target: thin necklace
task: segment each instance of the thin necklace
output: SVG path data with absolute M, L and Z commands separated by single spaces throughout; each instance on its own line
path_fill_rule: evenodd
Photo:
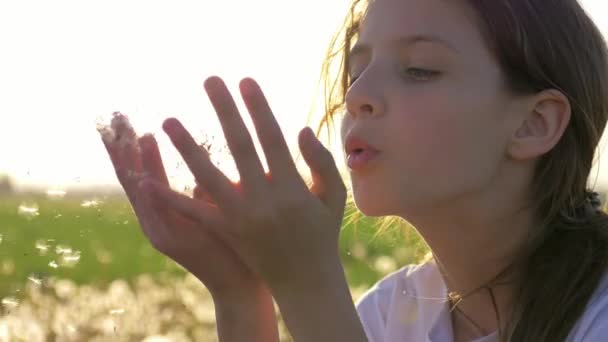
M 470 291 L 464 295 L 460 295 L 455 291 L 448 291 L 448 300 L 451 304 L 450 313 L 455 309 L 456 309 L 469 321 L 473 324 L 483 337 L 486 333 L 467 315 L 459 308 L 457 306 L 463 299 L 476 292 L 481 289 L 485 288 L 489 290 L 493 305 L 497 320 L 498 330 L 498 335 L 499 339 L 502 335 L 500 318 L 495 298 L 491 287 L 487 285 L 482 285 Z M 498 278 L 507 272 L 515 263 L 513 262 L 503 269 L 494 279 Z M 441 264 L 434 257 L 433 259 L 436 263 L 441 274 L 444 276 Z M 515 281 L 511 280 L 512 281 L 506 281 L 495 283 L 494 286 L 513 283 Z
M 457 306 L 463 299 L 465 297 L 471 294 L 478 289 L 470 292 L 465 296 L 461 296 L 455 292 L 449 292 L 448 296 L 449 296 L 451 306 L 450 313 L 455 309 L 460 313 L 477 329 L 477 333 L 481 336 L 485 336 L 486 334 L 480 326 L 475 322 Z M 485 288 L 489 291 L 492 301 L 498 324 L 498 335 L 501 336 L 500 318 L 499 313 L 494 295 L 491 287 L 487 286 L 480 287 Z M 453 300 L 456 303 L 452 303 Z

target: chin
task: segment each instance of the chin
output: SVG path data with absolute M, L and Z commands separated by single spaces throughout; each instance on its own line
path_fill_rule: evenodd
M 384 216 L 391 215 L 387 210 L 386 205 L 378 201 L 372 200 L 374 199 L 368 198 L 367 200 L 359 199 L 355 198 L 355 205 L 358 210 L 366 216 L 371 217 L 379 217 Z

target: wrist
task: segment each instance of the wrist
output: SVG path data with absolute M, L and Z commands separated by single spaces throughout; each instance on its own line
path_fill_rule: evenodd
M 303 266 L 292 267 L 289 274 L 278 281 L 274 281 L 268 285 L 275 299 L 279 300 L 283 296 L 293 297 L 295 295 L 304 295 L 311 292 L 316 292 L 320 289 L 328 289 L 335 288 L 337 284 L 342 284 L 346 282 L 344 271 L 338 254 L 317 261 L 311 260 Z
M 300 282 L 295 281 L 273 288 L 273 294 L 280 309 L 283 319 L 293 338 L 297 341 L 335 341 L 339 340 L 352 341 L 366 341 L 366 337 L 353 301 L 343 269 L 339 262 L 332 261 L 319 267 L 318 273 L 310 273 L 308 277 L 299 277 Z
M 279 341 L 278 324 L 275 311 L 275 307 L 273 299 L 269 291 L 264 287 L 255 289 L 251 288 L 244 291 L 236 292 L 225 292 L 213 295 L 216 317 L 216 321 L 219 340 L 223 342 L 226 341 Z
M 262 282 L 255 282 L 248 285 L 243 285 L 236 287 L 217 289 L 210 290 L 211 295 L 215 304 L 224 306 L 229 305 L 235 305 L 243 304 L 247 305 L 269 299 L 272 300 L 272 295 L 268 288 Z

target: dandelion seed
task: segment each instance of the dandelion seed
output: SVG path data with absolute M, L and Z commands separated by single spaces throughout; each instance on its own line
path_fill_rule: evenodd
M 103 202 L 95 199 L 92 200 L 86 200 L 81 203 L 81 206 L 86 208 L 95 207 L 96 207 L 102 203 Z
M 112 116 L 111 124 L 112 128 L 116 129 L 117 128 L 132 128 L 127 116 L 119 111 L 116 111 L 112 113 L 113 118 Z
M 362 243 L 358 242 L 351 247 L 351 249 L 352 255 L 357 259 L 362 260 L 366 258 L 367 256 L 367 251 L 365 247 Z
M 70 255 L 64 255 L 63 257 L 66 262 L 75 262 L 80 260 L 80 251 L 77 251 L 77 252 L 69 254 Z
M 4 297 L 1 302 L 2 306 L 3 306 L 9 309 L 13 309 L 16 308 L 19 304 L 19 302 L 17 298 L 13 297 Z
M 29 280 L 36 285 L 39 286 L 42 284 L 42 278 L 39 277 L 35 275 L 30 275 L 27 279 Z
M 35 248 L 39 250 L 39 253 L 44 256 L 50 247 L 50 245 L 44 240 L 37 240 L 35 244 Z
M 48 265 L 53 268 L 57 268 L 60 266 L 54 261 L 55 260 L 51 261 Z
M 120 315 L 124 313 L 125 311 L 125 309 L 124 308 L 120 308 L 118 309 L 114 309 L 110 310 L 110 314 L 113 315 Z
M 46 191 L 47 197 L 51 198 L 52 199 L 57 199 L 62 198 L 68 193 L 64 190 L 52 189 L 50 189 Z
M 63 214 L 58 214 L 53 218 L 57 219 L 63 216 L 61 215 Z
M 3 236 L 1 233 L 0 235 L 0 242 L 1 244 L 3 240 Z
M 72 253 L 72 252 L 64 254 L 61 256 L 60 261 L 61 266 L 72 267 L 76 265 L 79 261 L 81 256 L 81 251 L 77 251 Z
M 57 245 L 55 249 L 56 253 L 62 255 L 60 254 L 72 253 L 72 248 L 68 246 L 62 245 Z
M 210 150 L 212 146 L 211 144 L 208 144 L 205 142 L 201 143 L 199 143 L 198 146 L 200 149 L 206 152 Z
M 374 263 L 374 268 L 378 271 L 384 274 L 386 274 L 396 270 L 397 266 L 396 263 L 393 258 L 391 258 L 387 256 L 381 256 L 377 258 L 376 259 Z
M 115 139 L 115 134 L 114 132 L 109 125 L 104 122 L 106 121 L 102 116 L 98 116 L 96 120 L 96 129 L 101 136 L 103 141 L 108 144 L 114 141 Z
M 68 324 L 66 328 L 67 328 L 69 334 L 73 334 L 72 335 L 76 333 L 77 329 L 74 325 L 70 324 Z
M 114 142 L 118 143 L 120 147 L 130 146 L 134 146 L 139 151 L 139 145 L 137 142 L 137 136 L 127 116 L 119 112 L 113 112 L 113 117 L 111 121 L 111 128 L 114 133 Z
M 35 203 L 27 203 L 23 202 L 18 208 L 18 214 L 23 217 L 24 217 L 29 220 L 39 215 L 39 209 L 37 204 Z
M 123 220 L 123 225 L 127 225 L 129 222 L 129 220 L 125 220 L 124 222 Z
M 108 119 L 103 116 L 97 116 L 96 128 L 105 143 L 110 144 L 118 141 L 122 143 L 131 143 L 132 136 L 125 135 L 124 133 L 133 132 L 133 129 L 129 121 L 127 116 L 118 111 L 112 112 L 112 117 L 109 124 L 107 123 Z

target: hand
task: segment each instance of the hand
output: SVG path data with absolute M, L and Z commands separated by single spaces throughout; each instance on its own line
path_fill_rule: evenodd
M 203 282 L 214 297 L 232 297 L 235 293 L 244 294 L 258 293 L 265 289 L 265 285 L 241 260 L 237 253 L 210 229 L 201 227 L 199 223 L 177 212 L 152 193 L 137 186 L 145 178 L 152 179 L 169 189 L 169 184 L 155 138 L 148 134 L 138 139 L 126 116 L 115 112 L 110 129 L 106 128 L 101 130 L 103 141 L 111 160 L 119 181 L 125 191 L 138 219 L 143 232 L 155 248 L 180 264 Z M 197 210 L 204 209 L 209 218 L 220 218 L 217 207 L 204 189 L 198 186 L 194 190 L 194 199 L 181 194 L 175 195 L 182 199 L 188 198 L 190 205 L 195 205 Z M 239 191 L 241 184 L 234 185 L 235 191 Z M 212 222 L 217 227 L 222 222 Z
M 173 191 L 161 182 L 149 180 L 142 181 L 142 189 L 157 193 L 170 208 L 195 221 L 199 226 L 215 233 L 235 249 L 249 267 L 264 280 L 271 289 L 311 276 L 316 276 L 324 264 L 339 264 L 338 247 L 339 229 L 342 221 L 346 199 L 346 189 L 330 152 L 321 145 L 310 129 L 303 129 L 297 138 L 305 160 L 311 169 L 313 184 L 311 190 L 299 175 L 281 131 L 259 86 L 251 79 L 244 79 L 240 84 L 241 94 L 252 118 L 269 167 L 269 174 L 265 174 L 248 131 L 227 88 L 221 79 L 213 77 L 205 81 L 205 88 L 221 122 L 224 134 L 239 171 L 242 186 L 238 188 L 219 170 L 212 163 L 207 152 L 198 146 L 192 137 L 176 118 L 165 120 L 163 127 L 194 176 L 197 184 L 206 190 L 217 206 L 188 198 Z M 193 229 L 182 234 L 191 234 L 198 230 Z

